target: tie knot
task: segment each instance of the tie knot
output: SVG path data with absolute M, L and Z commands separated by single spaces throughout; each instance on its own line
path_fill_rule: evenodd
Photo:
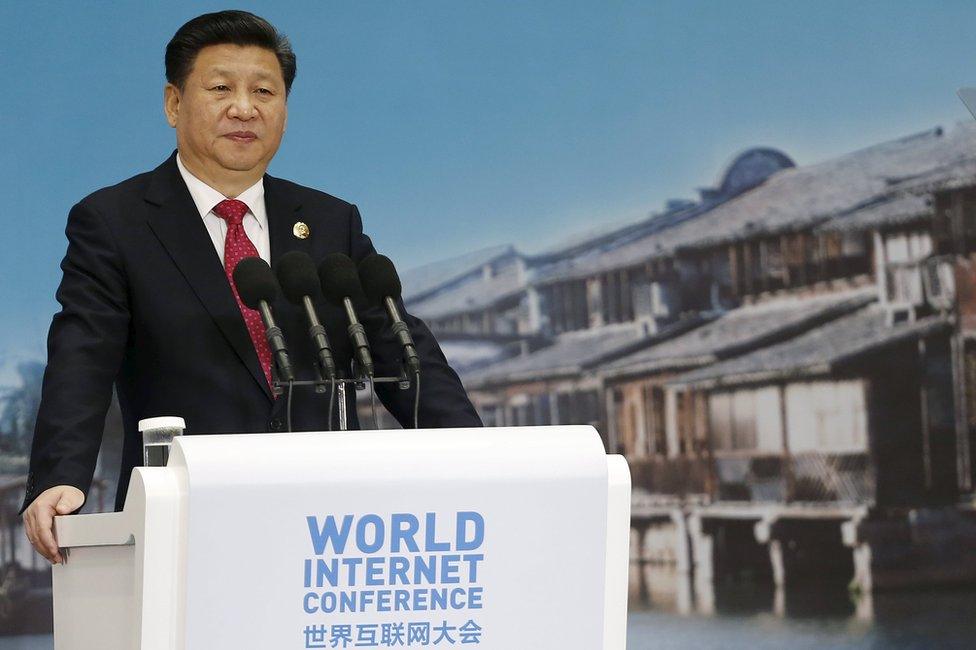
M 218 216 L 223 219 L 231 226 L 241 224 L 245 215 L 249 209 L 245 203 L 239 200 L 233 199 L 225 199 L 219 203 L 213 208 L 213 212 Z

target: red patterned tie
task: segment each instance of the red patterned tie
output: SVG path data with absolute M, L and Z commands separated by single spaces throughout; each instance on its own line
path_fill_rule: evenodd
M 269 345 L 265 337 L 265 328 L 259 312 L 246 307 L 241 300 L 233 279 L 233 272 L 239 262 L 246 257 L 259 257 L 257 249 L 247 236 L 243 226 L 243 219 L 249 208 L 244 202 L 234 199 L 225 199 L 212 208 L 215 214 L 227 222 L 224 253 L 224 264 L 225 272 L 242 315 L 269 386 L 272 382 L 271 369 L 272 356 Z

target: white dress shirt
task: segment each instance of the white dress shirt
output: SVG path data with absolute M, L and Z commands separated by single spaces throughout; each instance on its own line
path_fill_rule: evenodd
M 228 198 L 196 177 L 185 168 L 178 153 L 177 164 L 180 173 L 189 190 L 191 196 L 209 234 L 222 264 L 224 263 L 224 251 L 227 228 L 227 222 L 213 212 L 213 208 L 222 201 Z M 244 231 L 257 250 L 260 257 L 270 265 L 270 243 L 268 223 L 264 198 L 263 178 L 234 198 L 245 203 L 249 209 L 243 220 Z

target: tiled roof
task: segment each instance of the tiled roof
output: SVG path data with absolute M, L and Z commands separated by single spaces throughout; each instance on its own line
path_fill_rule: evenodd
M 516 296 L 524 290 L 526 285 L 517 273 L 509 272 L 484 280 L 474 280 L 435 292 L 417 301 L 410 302 L 408 307 L 411 314 L 424 319 L 431 319 L 454 314 L 483 309 L 509 296 Z
M 548 377 L 578 374 L 588 365 L 598 361 L 608 355 L 619 351 L 647 336 L 639 327 L 629 327 L 615 330 L 590 330 L 562 335 L 554 344 L 529 354 L 511 358 L 478 371 L 463 376 L 464 384 L 470 388 L 493 384 L 523 381 Z
M 702 218 L 678 227 L 669 235 L 668 247 L 700 247 L 744 238 L 767 232 L 771 233 L 806 227 L 890 192 L 894 186 L 936 170 L 948 168 L 961 161 L 972 157 L 976 149 L 976 122 L 966 122 L 946 131 L 936 129 L 863 149 L 818 164 L 783 170 L 755 189 L 717 207 Z
M 890 324 L 886 311 L 880 305 L 871 305 L 854 313 L 825 324 L 786 342 L 757 350 L 751 353 L 691 371 L 676 378 L 672 383 L 679 385 L 706 385 L 711 386 L 732 385 L 774 379 L 826 374 L 837 365 L 901 341 L 913 340 L 950 326 L 948 319 L 942 316 L 931 316 L 917 321 Z
M 409 301 L 435 290 L 439 287 L 449 283 L 501 257 L 516 254 L 515 249 L 509 245 L 503 245 L 483 249 L 445 260 L 441 260 L 399 273 L 403 290 L 403 300 Z
M 949 190 L 976 185 L 976 151 L 972 151 L 973 156 L 956 159 L 945 165 L 932 169 L 908 179 L 899 184 L 899 189 L 914 193 L 928 193 L 939 191 Z
M 895 190 L 918 191 L 935 187 L 949 187 L 976 183 L 976 122 L 966 122 L 944 131 L 940 128 L 876 145 L 813 165 L 784 169 L 774 174 L 759 186 L 723 203 L 713 206 L 697 215 L 609 249 L 596 249 L 538 270 L 537 277 L 540 281 L 553 281 L 583 277 L 604 271 L 636 265 L 653 258 L 673 255 L 676 251 L 709 247 L 764 234 L 788 232 L 816 226 L 838 215 L 883 199 Z
M 817 228 L 820 232 L 848 232 L 867 231 L 879 228 L 891 227 L 920 221 L 932 217 L 932 208 L 928 197 L 915 194 L 902 193 L 888 196 L 834 217 Z
M 608 377 L 632 375 L 690 368 L 703 365 L 796 335 L 812 327 L 863 306 L 874 299 L 874 291 L 859 290 L 845 293 L 806 298 L 795 297 L 737 308 L 708 323 L 670 340 L 654 345 L 620 358 L 603 366 L 600 370 Z
M 509 355 L 507 348 L 504 344 L 486 340 L 454 340 L 446 339 L 439 342 L 440 346 L 452 369 L 461 374 L 500 360 Z

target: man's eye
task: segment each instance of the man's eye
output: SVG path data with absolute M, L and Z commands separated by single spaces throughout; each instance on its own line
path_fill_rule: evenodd
M 223 92 L 229 90 L 228 86 L 221 84 L 219 84 L 212 87 L 211 90 L 219 91 Z
M 260 93 L 261 94 L 265 94 L 270 95 L 274 93 L 269 89 L 267 88 L 258 88 L 256 92 Z

